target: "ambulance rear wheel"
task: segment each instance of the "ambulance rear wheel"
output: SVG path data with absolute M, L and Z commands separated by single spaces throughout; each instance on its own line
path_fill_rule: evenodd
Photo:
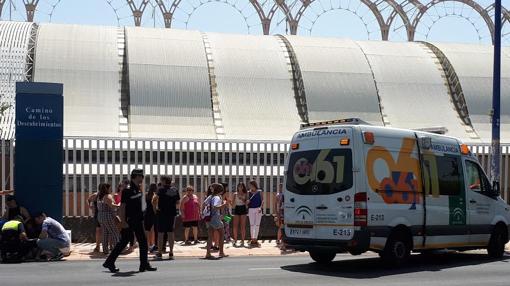
M 412 244 L 411 245 L 410 238 L 405 233 L 401 232 L 397 232 L 389 237 L 384 250 L 380 254 L 381 257 L 385 262 L 394 266 L 399 266 L 403 264 L 407 261 L 410 256 Z
M 506 231 L 505 227 L 498 225 L 494 230 L 491 236 L 487 250 L 489 257 L 494 258 L 499 258 L 503 257 L 505 250 L 505 245 L 508 240 L 507 238 Z
M 325 264 L 329 263 L 336 257 L 336 253 L 335 252 L 319 251 L 310 251 L 309 253 L 311 258 L 316 262 L 320 264 Z

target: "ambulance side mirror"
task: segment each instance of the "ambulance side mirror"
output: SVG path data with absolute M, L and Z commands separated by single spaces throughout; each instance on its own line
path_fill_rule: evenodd
M 500 194 L 500 189 L 499 182 L 495 181 L 494 180 L 490 191 L 490 196 L 493 197 L 499 197 L 501 193 Z

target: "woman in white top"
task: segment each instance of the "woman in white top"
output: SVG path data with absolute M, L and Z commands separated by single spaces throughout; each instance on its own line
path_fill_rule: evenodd
M 247 202 L 248 196 L 248 192 L 246 186 L 242 181 L 237 185 L 237 189 L 233 196 L 232 200 L 235 204 L 234 209 L 233 230 L 234 246 L 237 246 L 238 235 L 239 231 L 239 227 L 240 225 L 241 238 L 242 238 L 240 246 L 244 246 L 246 238 L 246 218 L 248 213 Z

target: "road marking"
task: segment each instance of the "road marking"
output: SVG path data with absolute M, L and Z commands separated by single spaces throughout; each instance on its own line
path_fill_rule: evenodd
M 250 268 L 247 270 L 252 271 L 267 270 L 279 270 L 282 268 Z

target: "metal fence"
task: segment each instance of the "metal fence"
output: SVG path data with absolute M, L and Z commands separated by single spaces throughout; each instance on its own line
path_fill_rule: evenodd
M 273 213 L 276 190 L 279 184 L 283 182 L 285 156 L 289 147 L 289 142 L 271 141 L 219 141 L 197 140 L 193 141 L 177 140 L 148 140 L 101 138 L 64 138 L 64 184 L 63 189 L 64 215 L 70 217 L 90 216 L 92 214 L 87 202 L 88 195 L 96 191 L 99 182 L 110 182 L 115 189 L 121 180 L 127 178 L 132 168 L 143 168 L 146 174 L 145 185 L 158 181 L 162 175 L 171 175 L 180 189 L 193 184 L 201 200 L 208 184 L 215 182 L 229 183 L 229 189 L 233 190 L 238 182 L 247 182 L 252 179 L 258 181 L 265 194 L 264 207 L 266 214 Z M 13 190 L 14 144 L 10 141 L 1 141 L 0 150 L 1 157 L 0 168 L 0 178 L 2 182 L 2 190 Z M 508 201 L 510 197 L 509 171 L 510 144 L 502 146 L 501 170 L 502 174 L 501 189 L 503 198 Z M 490 167 L 490 145 L 470 145 L 473 153 L 477 154 L 483 167 L 487 172 Z M 5 196 L 1 200 L 2 214 L 5 206 Z
M 126 139 L 99 139 L 65 138 L 64 143 L 64 216 L 86 216 L 91 215 L 86 199 L 90 193 L 94 192 L 100 182 L 108 182 L 115 186 L 123 179 L 128 177 L 130 170 L 134 168 L 143 168 L 146 174 L 145 186 L 158 181 L 161 175 L 170 175 L 180 190 L 189 185 L 194 186 L 202 200 L 207 185 L 214 182 L 229 183 L 229 189 L 233 190 L 238 182 L 247 182 L 252 179 L 258 181 L 265 194 L 264 204 L 267 213 L 272 213 L 276 190 L 279 183 L 283 182 L 284 164 L 285 156 L 288 149 L 288 142 L 220 141 L 142 140 Z

